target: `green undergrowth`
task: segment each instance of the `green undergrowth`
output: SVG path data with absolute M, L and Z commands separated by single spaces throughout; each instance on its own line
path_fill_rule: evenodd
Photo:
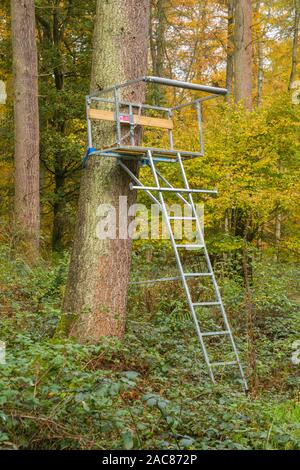
M 256 266 L 252 290 L 256 314 L 254 328 L 257 377 L 256 391 L 247 397 L 233 368 L 228 374 L 222 371 L 214 387 L 208 377 L 190 319 L 187 314 L 183 294 L 177 285 L 132 286 L 130 290 L 127 326 L 124 342 L 109 337 L 94 345 L 83 345 L 67 339 L 54 338 L 67 271 L 67 257 L 52 263 L 43 261 L 33 270 L 21 260 L 12 260 L 6 247 L 1 247 L 0 268 L 1 308 L 1 324 L 0 339 L 6 343 L 6 363 L 0 366 L 0 448 L 5 449 L 300 449 L 299 365 L 293 364 L 294 342 L 299 339 L 299 300 L 297 296 L 297 278 L 299 274 L 296 267 L 261 263 Z M 226 306 L 246 370 L 250 373 L 247 333 L 247 314 L 242 283 L 220 267 L 218 273 Z M 158 257 L 157 274 L 164 258 L 167 265 L 169 257 L 162 251 Z M 139 263 L 133 258 L 133 279 Z M 144 268 L 144 276 L 156 274 Z

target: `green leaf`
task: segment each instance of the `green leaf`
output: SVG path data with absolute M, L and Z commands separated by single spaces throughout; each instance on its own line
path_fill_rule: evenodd
M 130 450 L 133 448 L 134 444 L 134 442 L 132 434 L 130 431 L 125 431 L 127 432 L 122 433 L 122 437 L 123 445 L 126 450 Z

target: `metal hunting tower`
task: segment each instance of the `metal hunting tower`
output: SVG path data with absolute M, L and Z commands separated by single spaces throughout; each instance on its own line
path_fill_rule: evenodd
M 157 77 L 146 76 L 93 93 L 86 97 L 88 136 L 88 148 L 85 161 L 92 155 L 103 157 L 116 158 L 121 168 L 129 175 L 133 182 L 130 186 L 132 190 L 142 190 L 160 207 L 168 230 L 179 272 L 181 281 L 184 289 L 196 332 L 212 382 L 215 383 L 216 370 L 222 371 L 229 366 L 237 367 L 243 387 L 247 391 L 248 387 L 237 349 L 225 310 L 205 242 L 203 233 L 193 196 L 195 194 L 217 194 L 216 190 L 190 189 L 183 161 L 202 157 L 204 153 L 202 109 L 202 103 L 219 95 L 223 96 L 228 93 L 225 89 Z M 152 85 L 152 94 L 159 85 L 174 87 L 174 97 L 176 97 L 175 88 L 184 89 L 207 94 L 192 101 L 173 107 L 136 103 L 122 97 L 121 93 L 129 97 L 128 89 L 142 83 Z M 180 122 L 179 114 L 185 111 L 196 114 L 199 151 L 177 150 L 174 143 L 176 139 L 176 127 L 174 122 Z M 115 141 L 101 150 L 93 147 L 93 134 L 99 131 L 99 124 L 95 126 L 95 121 L 110 121 L 115 130 Z M 191 220 L 195 225 L 197 243 L 179 243 L 175 237 L 172 224 L 177 220 Z M 211 360 L 206 341 L 216 338 L 222 338 L 228 341 L 231 356 L 221 360 Z M 165 163 L 178 163 L 184 187 L 174 187 L 168 179 L 158 170 L 157 165 Z M 171 217 L 166 202 L 167 194 L 175 195 L 191 210 L 191 217 Z M 131 160 L 137 161 L 141 165 L 150 167 L 154 182 L 153 186 L 145 185 L 126 163 Z M 200 298 L 196 300 L 192 297 L 194 293 L 189 282 L 199 280 L 200 286 L 206 281 L 210 282 L 213 299 Z M 187 272 L 184 268 L 184 250 L 192 250 L 194 260 L 198 257 L 202 259 L 197 270 Z M 167 142 L 164 148 L 142 145 L 141 141 L 152 141 Z M 203 327 L 201 319 L 205 318 L 204 325 L 211 324 L 206 320 L 209 315 L 214 321 L 213 331 L 207 331 Z M 147 135 L 151 129 L 157 134 L 151 140 Z M 214 326 L 217 315 L 221 322 L 221 326 Z M 169 280 L 174 278 L 160 279 L 160 281 Z M 144 136 L 140 131 L 145 128 Z M 164 94 L 164 101 L 168 97 Z M 205 288 L 201 292 L 205 294 Z

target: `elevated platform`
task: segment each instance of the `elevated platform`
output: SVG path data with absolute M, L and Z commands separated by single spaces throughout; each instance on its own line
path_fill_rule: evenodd
M 183 160 L 187 160 L 202 157 L 203 155 L 201 152 L 185 151 L 174 149 L 173 150 L 167 149 L 163 149 L 147 147 L 131 146 L 127 146 L 121 145 L 99 150 L 91 151 L 88 156 L 89 157 L 93 155 L 108 157 L 112 157 L 119 158 L 123 160 L 134 160 L 138 159 L 145 163 L 149 160 L 148 155 L 148 151 L 151 151 L 153 159 L 158 162 L 174 162 L 174 163 L 178 161 L 178 152 Z

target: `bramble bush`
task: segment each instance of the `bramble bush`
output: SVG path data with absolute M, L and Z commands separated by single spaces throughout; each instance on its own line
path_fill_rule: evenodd
M 292 343 L 297 338 L 299 323 L 297 289 L 297 271 L 296 267 L 260 263 L 255 268 L 253 299 L 256 309 L 256 349 L 259 383 L 255 399 L 245 396 L 233 371 L 221 379 L 216 387 L 210 384 L 191 321 L 186 313 L 184 297 L 178 289 L 159 285 L 130 288 L 129 309 L 126 334 L 123 341 L 105 337 L 97 345 L 83 345 L 68 339 L 54 339 L 55 327 L 59 318 L 60 304 L 67 272 L 67 256 L 54 263 L 43 261 L 34 268 L 30 268 L 21 260 L 12 260 L 7 248 L 2 246 L 0 266 L 1 302 L 1 340 L 6 342 L 7 351 L 6 364 L 0 365 L 0 445 L 2 449 L 244 449 L 300 449 L 298 380 L 300 367 L 291 363 Z M 243 362 L 247 364 L 247 346 L 244 293 L 240 280 L 230 276 L 222 276 L 219 271 L 225 301 L 241 353 Z M 170 264 L 168 253 L 163 251 L 154 257 L 151 270 L 158 271 L 163 259 Z M 133 260 L 134 273 L 147 250 L 142 251 Z M 145 267 L 143 276 L 152 275 Z

